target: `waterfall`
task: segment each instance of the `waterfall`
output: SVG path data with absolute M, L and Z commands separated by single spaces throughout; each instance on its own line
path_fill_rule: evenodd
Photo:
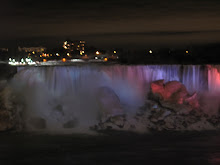
M 208 88 L 211 93 L 219 93 L 220 91 L 220 66 L 218 65 L 216 66 L 208 66 Z
M 18 68 L 18 72 L 11 81 L 11 85 L 17 93 L 19 93 L 25 105 L 25 112 L 26 122 L 28 122 L 35 117 L 46 120 L 47 128 L 51 130 L 63 130 L 65 125 L 77 125 L 77 127 L 70 127 L 73 129 L 85 129 L 96 123 L 99 115 L 100 106 L 97 100 L 97 90 L 102 87 L 107 87 L 112 90 L 119 99 L 122 107 L 126 113 L 135 113 L 138 108 L 144 104 L 145 98 L 150 88 L 150 83 L 155 80 L 164 79 L 166 82 L 174 80 L 182 82 L 186 87 L 190 93 L 198 91 L 206 90 L 208 84 L 207 81 L 207 69 L 204 67 L 191 65 L 187 66 L 173 65 L 140 65 L 136 66 L 114 65 L 107 66 L 97 65 L 82 65 L 80 66 L 65 66 L 43 67 L 22 67 Z M 214 84 L 213 79 L 209 79 L 209 90 L 211 85 Z M 215 71 L 209 70 L 209 75 L 216 74 Z

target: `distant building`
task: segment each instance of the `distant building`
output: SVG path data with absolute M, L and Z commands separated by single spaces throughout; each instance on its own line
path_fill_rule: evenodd
M 82 40 L 77 40 L 73 41 L 69 40 L 66 40 L 63 44 L 63 48 L 68 51 L 69 51 L 70 54 L 83 55 L 85 54 L 85 44 L 86 42 Z
M 42 53 L 46 51 L 46 48 L 44 47 L 18 47 L 18 51 L 20 52 L 33 53 Z
M 7 48 L 0 48 L 0 59 L 1 61 L 6 60 L 8 59 L 9 53 L 9 49 Z
M 0 52 L 8 52 L 9 51 L 8 48 L 0 48 Z
M 18 50 L 17 54 L 16 52 L 18 60 L 24 58 L 31 57 L 31 58 L 36 60 L 45 53 L 46 49 L 45 47 L 40 47 L 42 46 L 36 47 L 20 47 L 19 45 Z

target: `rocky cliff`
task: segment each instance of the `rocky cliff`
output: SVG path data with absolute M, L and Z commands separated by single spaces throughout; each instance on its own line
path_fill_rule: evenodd
M 149 93 L 144 106 L 141 107 L 135 115 L 131 116 L 125 114 L 109 117 L 105 122 L 101 122 L 91 128 L 98 131 L 109 130 L 119 130 L 139 132 L 162 131 L 168 131 L 166 130 L 175 131 L 189 131 L 212 130 L 216 130 L 220 129 L 220 114 L 218 113 L 210 115 L 206 112 L 200 104 L 200 100 L 196 93 L 192 94 L 188 93 L 184 85 L 179 82 L 175 81 L 167 82 L 165 85 L 163 80 L 151 82 L 151 92 Z

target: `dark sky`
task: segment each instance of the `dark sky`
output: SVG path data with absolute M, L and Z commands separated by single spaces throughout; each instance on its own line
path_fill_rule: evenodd
M 132 46 L 139 47 L 143 47 L 151 45 L 207 43 L 220 41 L 220 1 L 218 0 L 139 0 L 111 0 L 107 1 L 101 0 L 55 0 L 51 1 L 47 0 L 1 0 L 0 11 L 1 26 L 0 37 L 0 46 L 5 46 L 11 43 L 25 45 L 48 45 L 52 46 L 58 44 L 67 38 L 73 39 L 85 39 L 91 45 L 103 47 L 128 47 Z

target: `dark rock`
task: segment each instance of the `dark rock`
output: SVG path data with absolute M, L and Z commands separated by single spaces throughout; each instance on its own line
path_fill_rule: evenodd
M 10 64 L 0 64 L 0 80 L 8 80 L 14 76 L 17 72 L 17 67 L 9 65 Z
M 187 122 L 184 121 L 182 124 L 185 128 L 188 126 Z
M 112 126 L 107 126 L 106 130 L 112 130 Z
M 0 114 L 0 131 L 5 131 L 10 130 L 14 128 L 15 128 L 16 121 L 14 120 L 14 116 L 10 113 L 12 112 L 6 111 L 2 111 L 1 109 Z
M 5 131 L 20 128 L 20 120 L 19 113 L 17 110 L 17 106 L 15 103 L 15 99 L 16 99 L 15 95 L 10 87 L 5 87 L 0 93 L 0 131 Z
M 60 105 L 58 105 L 55 107 L 54 107 L 53 111 L 54 109 L 55 113 L 60 114 L 62 116 L 64 116 L 65 115 L 63 109 L 62 105 L 58 104 Z
M 77 126 L 78 125 L 78 121 L 76 118 L 75 120 L 71 120 L 63 124 L 63 128 L 73 128 Z
M 207 121 L 214 125 L 215 126 L 219 125 L 220 123 L 220 117 L 215 116 L 211 116 L 213 117 L 207 119 Z
M 192 115 L 190 115 L 185 117 L 185 121 L 189 124 L 192 124 L 197 122 L 201 119 L 197 117 Z
M 45 129 L 46 127 L 46 123 L 45 119 L 38 117 L 34 117 L 30 118 L 28 123 L 34 128 L 37 129 Z

